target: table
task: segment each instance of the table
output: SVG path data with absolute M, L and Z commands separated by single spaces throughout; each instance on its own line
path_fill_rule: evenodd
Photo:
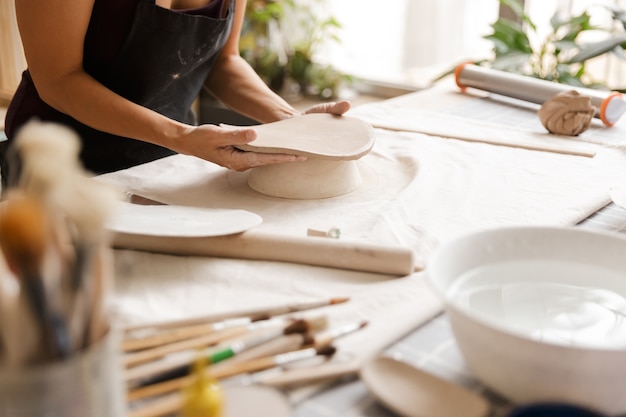
M 463 232 L 489 226 L 517 224 L 572 225 L 609 203 L 608 186 L 626 177 L 626 159 L 622 153 L 602 147 L 593 142 L 569 140 L 572 144 L 597 150 L 597 156 L 593 158 L 532 151 L 513 147 L 471 143 L 400 130 L 378 129 L 377 147 L 363 160 L 375 175 L 370 187 L 336 201 L 274 201 L 247 190 L 244 174 L 229 173 L 191 157 L 176 156 L 102 177 L 129 191 L 169 203 L 210 207 L 219 204 L 256 211 L 264 217 L 264 230 L 296 233 L 321 217 L 326 221 L 342 221 L 342 232 L 371 239 L 391 238 L 401 241 L 415 231 L 442 241 Z M 200 306 L 196 290 L 208 291 L 213 308 L 218 309 L 263 295 L 280 301 L 298 296 L 327 295 L 331 287 L 359 296 L 360 304 L 340 318 L 355 317 L 373 319 L 368 329 L 385 332 L 385 338 L 367 339 L 372 345 L 363 344 L 367 336 L 355 335 L 339 347 L 361 359 L 370 354 L 396 354 L 415 364 L 478 390 L 483 390 L 464 365 L 444 316 L 435 314 L 440 306 L 436 301 L 415 324 L 411 319 L 428 292 L 419 273 L 400 280 L 283 264 L 248 263 L 214 258 L 199 259 L 178 259 L 133 253 L 130 262 L 134 269 L 120 280 L 123 287 L 120 295 L 130 302 L 142 297 L 130 312 L 135 320 L 145 320 L 166 310 L 169 315 L 198 312 Z M 418 114 L 423 116 L 438 110 L 437 119 L 460 123 L 464 113 L 473 112 L 473 122 L 492 123 L 486 118 L 498 115 L 493 106 L 512 112 L 504 120 L 503 136 L 520 124 L 535 118 L 515 119 L 515 107 L 472 98 L 449 89 L 428 91 L 356 108 L 356 114 L 368 120 L 403 123 Z M 334 416 L 381 416 L 390 415 L 375 402 L 361 383 L 357 380 L 338 384 L 298 403 L 296 412 L 299 417 Z M 596 129 L 584 138 L 594 140 L 619 141 L 624 137 L 621 127 L 610 129 Z M 492 393 L 485 391 L 494 404 L 494 415 L 502 414 L 508 405 Z M 176 291 L 172 297 L 163 295 L 157 285 Z M 559 141 L 544 132 L 539 141 Z M 276 288 L 290 288 L 295 292 L 280 294 Z M 171 300 L 185 300 L 184 309 Z M 229 295 L 228 304 L 216 294 Z M 365 217 L 354 220 L 356 209 Z M 261 292 L 250 293 L 249 286 L 257 287 Z M 611 136 L 594 139 L 597 132 Z
M 512 406 L 509 402 L 490 391 L 474 378 L 466 367 L 461 354 L 457 347 L 446 315 L 442 313 L 418 328 L 385 350 L 384 354 L 397 357 L 434 374 L 467 387 L 485 396 L 492 405 L 491 417 L 503 417 Z M 354 379 L 339 381 L 332 386 L 297 405 L 295 417 L 391 417 L 396 415 L 380 405 L 370 393 L 362 381 Z M 580 222 L 576 227 L 626 234 L 626 210 L 612 203 Z

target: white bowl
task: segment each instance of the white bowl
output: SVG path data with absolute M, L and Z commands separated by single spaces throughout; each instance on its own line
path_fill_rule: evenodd
M 485 385 L 516 403 L 547 401 L 561 401 L 588 407 L 610 414 L 626 413 L 626 239 L 615 234 L 565 227 L 510 227 L 478 231 L 446 242 L 434 251 L 426 270 L 430 282 L 442 298 L 457 342 L 469 368 Z

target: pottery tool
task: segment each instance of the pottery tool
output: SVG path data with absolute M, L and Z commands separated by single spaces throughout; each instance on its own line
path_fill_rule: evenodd
M 190 377 L 184 376 L 136 389 L 129 392 L 128 400 L 135 400 L 153 396 L 165 394 L 174 390 L 179 389 L 189 383 Z M 358 323 L 350 324 L 315 335 L 309 338 L 304 338 L 302 343 L 309 343 L 313 348 L 318 349 L 331 345 L 334 341 L 341 337 L 348 335 L 365 327 L 368 322 L 360 322 Z M 227 366 L 227 365 L 212 367 L 206 371 L 218 378 L 225 376 L 233 376 L 231 368 L 237 369 L 238 364 L 242 364 L 250 361 L 244 361 L 242 362 L 235 362 Z M 307 369 L 312 369 L 317 367 L 310 367 Z
M 233 366 L 210 374 L 217 379 L 221 379 L 243 373 L 260 371 L 274 367 L 312 358 L 317 356 L 330 357 L 335 354 L 336 348 L 328 345 L 317 348 L 309 348 L 278 355 L 240 363 Z M 156 399 L 131 410 L 127 417 L 155 417 L 168 415 L 180 410 L 183 404 L 183 396 L 179 393 L 174 393 Z M 193 383 L 193 376 L 187 377 L 186 385 Z M 175 387 L 173 390 L 180 389 Z
M 126 370 L 124 377 L 129 386 L 144 386 L 168 380 L 185 376 L 188 372 L 187 366 L 193 359 L 197 352 L 186 351 L 183 355 L 173 355 L 173 358 L 167 357 L 160 360 L 131 368 Z M 233 362 L 240 362 L 257 358 L 299 349 L 305 344 L 309 343 L 313 340 L 307 333 L 296 333 L 294 334 L 284 335 L 241 352 L 227 361 L 222 363 L 212 364 L 212 369 L 218 369 L 226 364 Z
M 330 361 L 317 366 L 287 369 L 279 373 L 254 379 L 257 383 L 268 386 L 282 389 L 316 383 L 335 380 L 339 378 L 350 377 L 357 375 L 360 368 L 360 363 L 356 360 L 345 362 L 338 362 Z
M 64 261 L 70 264 L 69 271 L 64 278 L 67 282 L 60 286 L 64 293 L 63 307 L 68 317 L 68 325 L 72 346 L 84 347 L 102 336 L 108 327 L 103 321 L 102 300 L 104 290 L 104 263 L 98 261 L 99 271 L 94 270 L 94 257 L 103 256 L 102 249 L 108 246 L 104 225 L 116 206 L 119 199 L 116 191 L 106 184 L 92 180 L 81 166 L 79 158 L 80 138 L 72 129 L 55 123 L 31 121 L 21 129 L 15 141 L 15 148 L 22 164 L 18 187 L 25 194 L 41 201 L 53 218 L 54 227 L 50 233 L 58 246 L 71 247 L 71 252 Z
M 0 251 L 0 362 L 9 368 L 15 368 L 23 366 L 27 366 L 41 358 L 41 333 L 37 320 L 23 291 L 19 289 L 19 284 L 4 262 L 1 249 Z
M 613 126 L 626 111 L 626 103 L 619 92 L 577 87 L 532 77 L 492 69 L 468 63 L 464 63 L 458 66 L 455 71 L 456 84 L 463 90 L 470 87 L 537 104 L 542 104 L 559 93 L 574 90 L 580 94 L 591 98 L 591 102 L 596 109 L 595 117 L 599 118 L 607 126 Z
M 284 370 L 278 374 L 264 375 L 259 378 L 254 378 L 255 382 L 274 387 L 286 387 L 294 385 L 301 385 L 316 382 L 322 380 L 330 380 L 341 377 L 353 375 L 358 371 L 358 364 L 354 361 L 348 362 L 330 362 L 315 366 L 289 369 Z M 362 322 L 349 324 L 338 328 L 327 331 L 315 336 L 314 347 L 328 346 L 338 339 L 361 329 L 365 327 L 369 322 L 364 321 Z
M 50 227 L 45 210 L 37 200 L 24 196 L 19 196 L 6 202 L 0 213 L 0 245 L 8 265 L 20 281 L 20 286 L 24 290 L 32 310 L 38 322 L 44 344 L 44 359 L 63 358 L 69 356 L 71 349 L 65 321 L 55 310 L 45 285 L 43 271 L 43 264 L 50 231 Z
M 323 316 L 314 318 L 291 320 L 285 322 L 280 326 L 287 326 L 282 329 L 278 327 L 268 330 L 262 329 L 237 340 L 227 342 L 215 348 L 204 351 L 211 363 L 215 364 L 226 359 L 230 359 L 239 361 L 254 357 L 262 356 L 268 352 L 287 349 L 293 350 L 300 347 L 312 338 L 305 336 L 310 332 L 318 331 L 326 327 L 327 319 Z M 144 379 L 141 385 L 147 385 L 165 380 L 187 375 L 189 366 L 197 356 L 197 352 L 189 350 L 175 354 L 171 357 L 165 357 L 161 360 L 132 367 L 125 372 L 125 380 L 129 383 Z M 149 376 L 153 378 L 146 381 Z
M 124 360 L 125 367 L 132 367 L 164 357 L 171 354 L 187 350 L 197 349 L 222 343 L 236 339 L 245 335 L 251 332 L 271 328 L 279 328 L 287 326 L 294 323 L 293 319 L 288 318 L 284 319 L 276 319 L 264 321 L 255 321 L 249 324 L 244 324 L 222 329 L 203 335 L 146 349 L 127 355 Z M 313 326 L 323 321 L 317 320 L 310 322 Z
M 226 346 L 221 346 L 203 353 L 211 364 L 218 363 L 234 356 L 241 352 L 269 341 L 277 338 L 283 335 L 298 333 L 307 333 L 310 329 L 310 324 L 303 320 L 298 320 L 286 326 L 272 329 L 265 329 L 261 332 L 252 334 L 246 337 L 237 340 L 230 343 Z M 128 394 L 128 400 L 135 400 L 171 391 L 173 389 L 178 389 L 186 385 L 188 381 L 188 369 L 189 364 L 182 367 L 177 367 L 161 377 L 158 381 L 142 388 L 135 389 L 131 389 Z
M 241 222 L 248 226 L 237 229 L 232 227 L 220 229 L 225 232 L 221 234 L 214 230 L 206 231 L 202 234 L 196 233 L 185 235 L 179 231 L 165 230 L 160 234 L 156 232 L 163 222 L 156 219 L 150 220 L 150 213 L 167 206 L 160 202 L 126 191 L 128 201 L 136 206 L 133 210 L 137 218 L 142 217 L 142 227 L 138 228 L 136 220 L 133 227 L 112 224 L 108 225 L 113 233 L 113 243 L 114 247 L 170 254 L 223 257 L 230 258 L 288 262 L 402 276 L 408 275 L 420 269 L 415 265 L 413 249 L 403 246 L 337 239 L 320 239 L 315 236 L 294 236 L 260 232 L 253 230 L 244 230 L 256 225 L 248 212 L 242 211 L 229 211 L 241 217 Z M 172 215 L 177 210 L 176 206 L 170 206 L 168 210 L 173 210 Z
M 365 363 L 360 372 L 361 378 L 373 394 L 388 408 L 403 417 L 422 417 L 426 415 L 434 417 L 484 417 L 489 415 L 489 403 L 482 397 L 464 387 L 452 383 L 399 360 L 387 357 L 379 357 Z
M 314 237 L 303 237 L 249 230 L 245 232 L 221 236 L 199 237 L 164 237 L 124 233 L 115 233 L 113 243 L 115 247 L 170 254 L 204 256 L 297 263 L 301 264 L 401 276 L 409 275 L 416 271 L 413 249 L 397 245 Z
M 596 151 L 573 144 L 569 144 L 560 139 L 549 138 L 545 135 L 513 129 L 504 130 L 501 126 L 491 125 L 469 119 L 455 117 L 433 112 L 420 112 L 410 111 L 411 118 L 402 119 L 392 122 L 374 122 L 373 127 L 392 131 L 421 133 L 426 135 L 459 140 L 467 142 L 480 143 L 522 149 L 591 158 L 595 156 Z M 464 130 L 460 132 L 458 127 L 449 128 L 452 126 L 463 126 Z
M 217 331 L 239 326 L 247 325 L 255 321 L 259 321 L 254 318 L 241 317 L 213 323 L 190 325 L 161 330 L 155 329 L 147 329 L 128 333 L 122 343 L 121 348 L 123 352 L 131 352 L 164 345 L 208 334 Z M 259 319 L 268 319 L 268 316 Z
M 221 313 L 179 320 L 172 320 L 160 322 L 135 325 L 129 325 L 125 327 L 126 333 L 140 330 L 163 329 L 176 328 L 176 327 L 199 324 L 215 322 L 222 320 L 247 317 L 253 322 L 270 317 L 319 308 L 341 304 L 347 302 L 351 299 L 347 297 L 334 297 L 332 298 L 320 299 L 309 301 L 304 301 L 267 307 Z
M 178 352 L 212 346 L 222 342 L 235 339 L 244 335 L 258 327 L 253 324 L 236 326 L 197 337 L 150 348 L 126 355 L 123 360 L 125 367 L 132 367 Z

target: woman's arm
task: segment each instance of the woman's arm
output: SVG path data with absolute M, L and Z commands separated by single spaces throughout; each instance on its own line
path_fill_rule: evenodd
M 236 0 L 235 17 L 231 34 L 226 44 L 216 62 L 205 84 L 206 89 L 225 105 L 243 115 L 263 123 L 273 122 L 301 114 L 282 98 L 271 90 L 240 55 L 239 50 L 239 42 L 246 6 L 246 0 Z M 342 114 L 349 110 L 350 106 L 348 102 L 342 101 L 338 103 L 326 103 L 315 106 L 304 113 L 325 112 L 337 114 Z
M 210 125 L 195 127 L 175 121 L 117 95 L 86 73 L 83 68 L 83 45 L 95 0 L 16 0 L 16 10 L 20 32 L 30 73 L 41 98 L 52 107 L 95 129 L 121 136 L 161 145 L 180 153 L 196 156 L 234 170 L 243 171 L 256 166 L 302 159 L 293 155 L 263 154 L 239 151 L 234 146 L 248 143 L 256 138 L 256 132 L 249 128 L 231 131 Z
M 169 147 L 174 146 L 177 139 L 188 127 L 123 98 L 105 87 L 85 72 L 83 68 L 83 45 L 94 2 L 93 0 L 16 0 L 16 9 L 20 32 L 29 69 L 35 85 L 41 97 L 48 105 L 96 129 L 120 136 L 132 138 Z

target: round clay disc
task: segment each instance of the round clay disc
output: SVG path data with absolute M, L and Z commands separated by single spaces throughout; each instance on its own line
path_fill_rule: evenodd
M 242 150 L 263 153 L 283 153 L 310 156 L 320 159 L 352 160 L 361 158 L 370 151 L 374 143 L 374 132 L 371 125 L 360 119 L 346 116 L 338 116 L 326 113 L 313 113 L 294 117 L 275 122 L 252 126 L 257 132 L 257 138 L 248 144 L 236 146 Z M 238 129 L 241 127 L 228 125 L 220 125 L 225 128 Z
M 207 237 L 228 235 L 243 232 L 261 223 L 262 219 L 259 215 L 245 210 L 189 207 L 168 205 L 139 205 L 122 202 L 120 208 L 108 223 L 108 230 L 115 232 L 140 235 L 182 237 Z

